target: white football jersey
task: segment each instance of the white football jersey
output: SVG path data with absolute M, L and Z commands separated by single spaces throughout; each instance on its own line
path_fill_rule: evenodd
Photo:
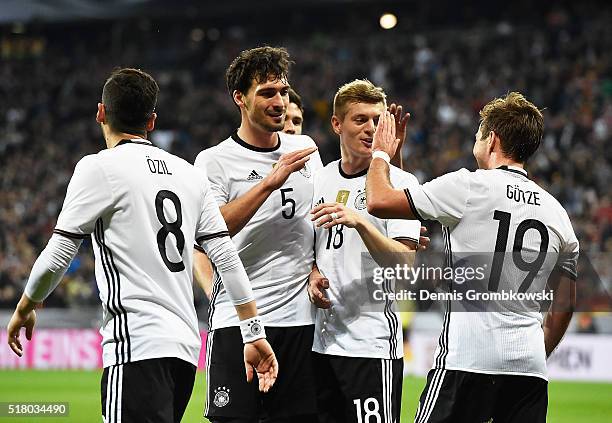
M 550 274 L 556 265 L 572 278 L 576 279 L 576 263 L 579 245 L 567 213 L 555 198 L 529 179 L 525 169 L 503 166 L 498 169 L 470 171 L 463 169 L 442 176 L 422 185 L 410 186 L 405 191 L 409 201 L 420 219 L 436 220 L 442 224 L 446 250 L 451 264 L 468 253 L 490 253 L 491 261 L 486 279 L 489 288 L 496 267 L 499 271 L 496 278 L 499 288 L 519 293 L 528 273 L 517 268 L 510 254 L 495 266 L 491 253 L 495 251 L 519 251 L 526 255 L 525 261 L 532 262 L 534 253 L 544 252 L 554 260 L 545 259 L 529 286 L 523 286 L 529 292 L 543 292 Z M 541 312 L 520 310 L 477 312 L 454 312 L 447 302 L 444 324 L 435 355 L 434 367 L 483 373 L 529 375 L 546 379 L 546 361 Z M 559 262 L 553 258 L 561 253 Z
M 403 357 L 403 340 L 400 314 L 394 310 L 393 302 L 388 300 L 376 307 L 372 307 L 373 290 L 372 266 L 377 266 L 356 229 L 338 225 L 330 229 L 316 228 L 315 252 L 317 265 L 320 271 L 329 281 L 330 286 L 326 293 L 332 304 L 330 309 L 317 309 L 313 351 L 325 354 L 352 357 L 395 359 Z M 367 210 L 365 185 L 367 170 L 351 176 L 342 171 L 339 160 L 331 163 L 315 174 L 315 180 L 313 204 L 340 202 L 362 215 L 385 236 L 394 239 L 406 239 L 418 243 L 420 232 L 420 222 L 414 220 L 380 219 L 369 214 Z M 391 166 L 390 178 L 393 185 L 398 187 L 418 183 L 412 175 Z M 392 292 L 394 288 L 393 280 L 385 280 L 380 288 L 382 292 Z
M 228 235 L 227 228 L 212 195 L 204 172 L 189 163 L 154 146 L 148 140 L 123 140 L 117 146 L 83 158 L 77 165 L 68 187 L 66 197 L 54 232 L 68 237 L 84 238 L 91 234 L 95 258 L 96 278 L 103 310 L 102 337 L 104 367 L 153 358 L 176 357 L 197 365 L 201 344 L 197 318 L 193 302 L 192 270 L 194 241 Z
M 304 168 L 290 175 L 285 184 L 270 195 L 243 229 L 232 238 L 251 283 L 259 313 L 266 325 L 280 327 L 308 325 L 314 323 L 314 311 L 306 292 L 307 279 L 312 269 L 314 257 L 314 237 L 312 224 L 308 215 L 311 206 L 314 172 L 323 166 L 318 151 L 314 151 Z M 195 165 L 205 169 L 213 192 L 219 205 L 224 205 L 245 194 L 270 173 L 281 155 L 316 145 L 310 137 L 303 135 L 290 135 L 279 132 L 277 146 L 270 148 L 257 148 L 241 140 L 236 133 L 217 145 L 201 152 L 196 158 Z M 213 329 L 240 325 L 224 286 L 215 270 L 209 315 L 209 327 Z

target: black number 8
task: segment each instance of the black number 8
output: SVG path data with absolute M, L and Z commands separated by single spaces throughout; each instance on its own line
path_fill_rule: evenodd
M 173 234 L 175 236 L 179 253 L 182 256 L 185 244 L 185 238 L 180 228 L 182 224 L 181 204 L 177 195 L 171 191 L 165 190 L 160 190 L 155 199 L 155 205 L 156 213 L 162 227 L 157 233 L 157 242 L 159 251 L 164 262 L 170 271 L 175 272 L 179 272 L 184 270 L 185 266 L 182 260 L 178 262 L 173 262 L 169 260 L 166 250 L 166 240 L 169 234 Z M 164 214 L 163 207 L 163 201 L 166 199 L 170 200 L 173 204 L 175 208 L 177 217 L 175 222 L 168 222 Z

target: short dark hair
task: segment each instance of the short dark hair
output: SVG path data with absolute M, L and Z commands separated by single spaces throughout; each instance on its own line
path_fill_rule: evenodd
M 146 130 L 146 125 L 155 109 L 159 88 L 152 76 L 142 70 L 130 68 L 119 68 L 114 70 L 104 84 L 102 95 L 102 103 L 104 104 L 107 123 L 113 131 L 138 134 L 144 134 Z
M 303 105 L 301 97 L 293 88 L 289 87 L 288 93 L 289 95 L 289 102 L 291 103 L 295 103 L 302 112 L 303 113 L 304 112 Z
M 276 47 L 264 46 L 243 51 L 235 58 L 226 71 L 226 86 L 231 97 L 236 90 L 246 95 L 254 79 L 259 83 L 266 81 L 271 78 L 288 80 L 289 70 L 292 62 L 286 49 L 281 47 Z
M 521 94 L 517 92 L 510 92 L 504 97 L 495 99 L 490 102 L 480 111 L 481 125 L 481 137 L 486 138 L 491 131 L 496 133 L 501 142 L 501 149 L 504 154 L 519 163 L 525 163 L 537 150 L 542 140 L 544 123 L 541 111 Z

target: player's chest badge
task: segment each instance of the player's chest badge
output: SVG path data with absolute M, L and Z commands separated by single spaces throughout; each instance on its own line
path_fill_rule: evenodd
M 303 175 L 306 178 L 310 178 L 312 174 L 310 167 L 309 168 L 308 163 L 305 163 L 303 168 L 299 170 L 299 173 Z
M 339 190 L 336 197 L 336 203 L 341 203 L 346 206 L 347 203 L 350 195 L 350 191 L 348 190 Z
M 363 210 L 367 208 L 366 193 L 365 189 L 364 191 L 358 191 L 358 193 L 355 199 L 354 205 L 355 209 L 359 210 Z

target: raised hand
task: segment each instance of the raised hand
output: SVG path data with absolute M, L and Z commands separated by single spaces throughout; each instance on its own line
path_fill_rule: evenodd
M 395 154 L 400 140 L 396 136 L 395 131 L 396 133 L 395 116 L 388 111 L 385 111 L 380 117 L 374 134 L 372 146 L 372 151 L 382 151 L 386 153 L 392 158 Z
M 284 154 L 281 156 L 270 174 L 268 174 L 264 180 L 270 190 L 274 190 L 281 187 L 292 173 L 303 168 L 306 162 L 310 159 L 309 155 L 317 150 L 317 147 L 312 147 L 300 150 Z

